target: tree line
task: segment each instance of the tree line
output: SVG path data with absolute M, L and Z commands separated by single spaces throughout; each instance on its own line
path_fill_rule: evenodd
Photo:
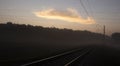
M 54 28 L 56 27 L 48 28 L 50 27 L 46 28 L 41 26 L 36 26 L 21 24 L 13 24 L 12 22 L 8 22 L 5 24 L 0 24 L 0 37 L 1 35 L 0 40 L 1 40 L 0 42 L 17 42 L 15 43 L 24 42 L 22 43 L 26 42 L 30 42 L 28 43 L 34 42 L 32 43 L 36 42 L 39 43 L 44 42 L 48 42 L 48 43 L 50 42 L 63 43 L 61 42 L 65 43 L 63 42 L 69 43 L 73 42 L 73 43 L 77 42 L 75 43 L 88 43 L 86 42 L 91 43 L 89 42 L 93 43 L 92 42 L 94 43 L 98 41 L 98 43 L 102 41 L 103 39 L 104 41 L 104 36 L 103 34 L 95 33 L 89 31 L 83 30 L 85 31 L 75 30 L 69 29 L 63 28 L 65 29 Z M 112 37 L 113 40 L 119 41 L 120 39 L 120 33 L 113 33 L 111 37 Z M 110 37 L 108 36 L 106 36 L 106 39 L 110 39 Z

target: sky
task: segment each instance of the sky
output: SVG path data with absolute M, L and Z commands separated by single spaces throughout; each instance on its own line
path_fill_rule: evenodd
M 86 30 L 98 33 L 103 33 L 103 27 L 105 24 L 106 28 L 106 34 L 109 35 L 110 35 L 115 32 L 120 32 L 120 6 L 120 0 L 0 0 L 0 23 L 5 23 L 9 21 L 14 22 L 12 23 L 23 24 L 28 24 L 41 26 L 48 27 L 66 28 L 76 30 Z

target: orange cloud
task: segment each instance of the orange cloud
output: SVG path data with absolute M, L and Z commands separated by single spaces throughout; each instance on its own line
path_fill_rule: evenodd
M 53 9 L 52 9 L 43 10 L 36 12 L 33 13 L 38 17 L 49 19 L 53 19 L 62 20 L 69 22 L 75 22 L 83 24 L 94 24 L 95 22 L 95 20 L 91 17 L 87 17 L 86 19 L 81 17 L 78 13 L 77 10 L 69 8 L 70 9 L 68 9 L 65 11 L 61 11 Z

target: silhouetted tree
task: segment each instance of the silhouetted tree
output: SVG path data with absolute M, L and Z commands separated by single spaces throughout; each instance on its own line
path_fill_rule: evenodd
M 113 33 L 112 35 L 112 39 L 117 42 L 120 42 L 120 33 Z
M 0 36 L 1 41 L 4 41 L 9 42 L 7 41 L 14 42 L 36 42 L 40 43 L 44 41 L 43 40 L 49 43 L 52 41 L 56 41 L 57 43 L 61 42 L 65 43 L 63 42 L 67 42 L 66 44 L 77 42 L 78 43 L 85 42 L 83 43 L 87 42 L 89 43 L 92 42 L 97 42 L 96 40 L 100 41 L 104 38 L 102 36 L 104 35 L 96 33 L 95 33 L 88 31 L 84 30 L 86 31 L 81 31 L 79 30 L 75 31 L 71 29 L 65 29 L 67 28 L 62 29 L 54 28 L 56 27 L 52 28 L 45 28 L 41 26 L 23 25 L 25 24 L 12 24 L 12 22 L 7 22 L 7 24 L 0 24 L 0 32 L 1 38 Z M 3 39 L 2 37 L 3 35 Z

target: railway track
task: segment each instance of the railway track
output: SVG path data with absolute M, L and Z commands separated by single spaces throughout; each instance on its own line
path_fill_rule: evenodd
M 35 61 L 21 65 L 22 66 L 72 66 L 77 59 L 81 58 L 82 61 L 82 58 L 89 54 L 91 52 L 92 48 L 81 48 L 83 49 L 78 49 L 67 52 L 53 56 L 43 59 Z

